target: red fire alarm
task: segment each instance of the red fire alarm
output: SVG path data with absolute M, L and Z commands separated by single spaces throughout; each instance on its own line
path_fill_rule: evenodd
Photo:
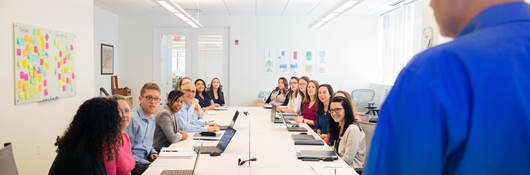
M 239 45 L 239 40 L 235 40 L 235 44 L 236 46 Z

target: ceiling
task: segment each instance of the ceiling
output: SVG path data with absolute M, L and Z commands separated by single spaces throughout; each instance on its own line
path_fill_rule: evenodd
M 335 5 L 342 0 L 173 0 L 183 8 L 191 12 L 189 14 L 196 14 L 198 8 L 201 15 L 217 15 L 240 16 L 320 16 Z M 157 4 L 155 0 L 94 0 L 96 6 L 109 10 L 119 15 L 130 16 L 155 15 L 165 15 L 170 13 Z M 351 13 L 372 14 L 376 12 L 379 7 L 392 0 L 363 0 L 362 2 L 350 10 Z

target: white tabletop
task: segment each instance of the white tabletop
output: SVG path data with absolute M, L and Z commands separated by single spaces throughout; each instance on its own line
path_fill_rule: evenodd
M 252 175 L 289 174 L 295 175 L 304 174 L 358 174 L 341 159 L 329 162 L 319 161 L 304 161 L 297 159 L 296 152 L 303 150 L 331 150 L 328 145 L 320 146 L 295 146 L 290 134 L 298 134 L 295 132 L 288 132 L 283 124 L 273 124 L 270 120 L 270 110 L 257 107 L 229 107 L 229 111 L 208 111 L 205 116 L 205 120 L 214 120 L 221 125 L 228 125 L 237 109 L 240 113 L 233 129 L 237 130 L 234 136 L 224 152 L 219 156 L 214 157 L 207 154 L 200 155 L 195 175 L 218 174 L 254 174 Z M 159 175 L 163 170 L 170 169 L 193 169 L 193 165 L 195 160 L 195 156 L 184 158 L 159 158 L 153 162 L 143 175 Z M 170 147 L 174 148 L 191 149 L 194 145 L 215 146 L 218 141 L 200 141 L 191 139 L 193 133 L 190 133 L 188 139 L 171 145 Z M 242 166 L 237 165 L 238 158 L 245 160 L 249 158 L 249 135 L 251 136 L 250 141 L 250 145 L 251 157 L 256 157 L 258 161 L 250 162 L 250 168 L 248 162 Z M 313 134 L 316 139 L 320 138 L 307 125 L 303 124 L 299 125 L 309 130 L 308 134 Z M 243 114 L 245 111 L 249 113 L 248 117 Z

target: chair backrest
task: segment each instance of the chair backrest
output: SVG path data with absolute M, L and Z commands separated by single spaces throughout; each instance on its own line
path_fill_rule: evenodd
M 368 109 L 365 107 L 368 107 L 370 102 L 371 104 L 374 100 L 375 95 L 375 91 L 371 89 L 356 89 L 351 92 L 351 94 L 352 98 L 357 106 L 357 111 L 360 112 L 368 112 Z
M 360 122 L 359 125 L 365 134 L 365 139 L 366 145 L 365 156 L 367 156 L 370 146 L 373 135 L 376 125 L 375 123 Z M 366 158 L 365 159 L 366 161 Z
M 15 162 L 12 147 L 13 146 L 9 143 L 8 143 L 3 146 L 5 147 L 0 149 L 0 174 L 5 175 L 18 175 L 18 173 Z

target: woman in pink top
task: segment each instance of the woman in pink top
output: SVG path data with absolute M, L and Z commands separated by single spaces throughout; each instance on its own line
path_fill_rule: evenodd
M 288 90 L 286 87 L 287 83 L 287 79 L 283 77 L 280 77 L 278 80 L 278 86 L 272 91 L 270 95 L 266 101 L 266 104 L 269 104 L 279 106 L 285 103 Z
M 116 96 L 116 95 L 109 98 L 116 100 L 118 104 L 119 113 L 121 118 L 121 128 L 122 138 L 121 143 L 118 144 L 119 147 L 118 150 L 117 164 L 115 158 L 109 158 L 105 156 L 105 166 L 107 175 L 128 175 L 133 169 L 135 165 L 135 162 L 132 154 L 131 149 L 130 141 L 128 135 L 123 130 L 129 125 L 130 121 L 130 108 L 128 104 L 125 99 L 121 96 Z

